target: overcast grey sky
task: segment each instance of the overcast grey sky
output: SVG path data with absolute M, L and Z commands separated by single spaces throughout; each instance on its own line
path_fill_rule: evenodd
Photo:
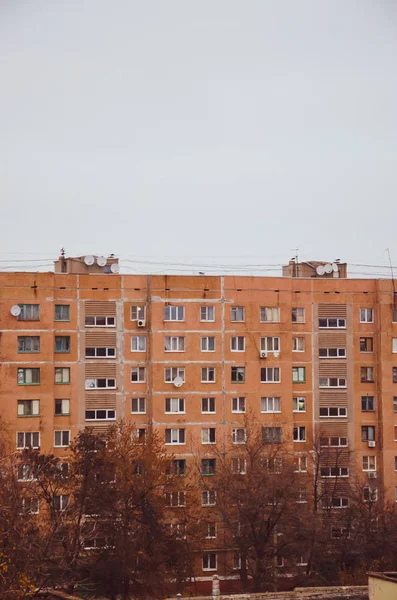
M 0 156 L 1 224 L 0 251 L 56 255 L 63 245 L 69 254 L 92 253 L 165 257 L 222 257 L 250 256 L 265 261 L 288 260 L 297 245 L 303 258 L 386 261 L 384 250 L 388 246 L 397 265 L 396 207 L 397 184 L 397 1 L 389 0 L 0 0 Z

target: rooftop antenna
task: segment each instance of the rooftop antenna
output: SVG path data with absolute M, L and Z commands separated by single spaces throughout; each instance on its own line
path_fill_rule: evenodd
M 293 249 L 289 249 L 294 252 L 295 252 L 295 258 L 294 275 L 292 276 L 296 277 L 299 277 L 299 268 L 298 264 L 299 262 L 299 258 L 298 254 L 299 252 L 299 248 L 295 248 Z
M 396 293 L 395 284 L 393 267 L 392 265 L 390 252 L 389 248 L 388 248 L 384 251 L 388 253 L 389 263 L 391 271 L 392 284 L 393 290 L 393 305 L 395 309 L 396 307 Z

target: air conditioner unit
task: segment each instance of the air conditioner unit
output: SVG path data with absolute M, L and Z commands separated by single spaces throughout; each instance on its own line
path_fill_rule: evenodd
M 259 353 L 261 359 L 266 359 L 267 357 L 267 351 L 262 351 L 262 349 Z
M 146 320 L 144 319 L 139 319 L 137 322 L 137 326 L 140 327 L 145 327 L 146 325 Z
M 377 477 L 377 473 L 375 472 L 369 472 L 368 474 L 368 478 L 371 479 L 376 479 Z
M 374 441 L 368 441 L 368 447 L 373 448 L 376 446 L 376 442 Z

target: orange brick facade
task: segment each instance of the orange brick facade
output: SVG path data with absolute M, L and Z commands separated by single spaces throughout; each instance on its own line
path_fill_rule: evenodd
M 253 412 L 259 424 L 282 427 L 282 442 L 290 444 L 296 456 L 309 452 L 315 438 L 347 438 L 350 475 L 370 470 L 385 498 L 394 502 L 397 483 L 397 373 L 392 370 L 397 367 L 397 341 L 397 322 L 392 281 L 374 280 L 268 277 L 151 276 L 44 273 L 0 274 L 1 309 L 0 368 L 0 412 L 21 447 L 29 439 L 16 433 L 38 432 L 40 448 L 64 457 L 68 440 L 87 424 L 101 431 L 114 419 L 123 418 L 145 428 L 149 423 L 159 430 L 171 452 L 189 463 L 196 448 L 211 457 L 211 445 L 203 444 L 203 428 L 215 429 L 215 443 L 233 446 L 232 430 L 241 426 L 245 413 Z M 9 312 L 14 305 L 39 305 L 38 313 L 26 312 L 16 317 Z M 55 400 L 66 400 L 64 414 L 55 414 Z M 39 336 L 39 343 L 18 339 Z M 180 387 L 174 386 L 177 376 L 184 380 Z M 40 402 L 33 405 L 21 403 L 25 400 Z M 98 348 L 106 356 L 94 356 Z M 71 432 L 64 437 L 54 432 Z M 184 438 L 174 432 L 183 429 Z M 40 369 L 33 373 L 22 369 Z M 364 466 L 363 457 L 370 457 Z

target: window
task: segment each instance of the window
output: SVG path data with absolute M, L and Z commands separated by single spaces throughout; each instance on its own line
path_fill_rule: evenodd
M 214 336 L 210 336 L 208 337 L 202 337 L 201 340 L 201 351 L 204 352 L 214 352 L 215 350 L 215 338 Z
M 295 426 L 293 429 L 293 438 L 294 442 L 305 442 L 306 440 L 306 428 L 303 426 Z
M 307 491 L 305 488 L 301 487 L 298 488 L 298 493 L 296 498 L 296 502 L 299 503 L 307 503 Z
M 206 536 L 205 536 L 207 539 L 212 538 L 216 538 L 217 536 L 217 529 L 216 522 L 210 522 L 206 523 Z
M 324 377 L 320 377 L 319 382 L 319 387 L 322 388 L 345 388 L 347 387 L 345 378 Z
M 69 504 L 70 499 L 70 495 L 61 494 L 63 495 L 58 495 L 54 496 L 54 501 L 55 509 L 58 511 L 62 511 L 66 510 Z
M 264 413 L 280 413 L 281 411 L 281 401 L 280 397 L 262 397 L 261 400 L 261 412 Z
M 135 397 L 131 398 L 131 413 L 138 413 L 145 414 L 146 412 L 146 398 L 144 397 Z
M 146 352 L 146 337 L 144 336 L 132 336 L 131 341 L 131 351 L 134 352 Z
M 247 471 L 247 464 L 246 459 L 238 458 L 232 458 L 231 461 L 231 470 L 232 474 L 246 475 Z
M 40 412 L 39 408 L 40 406 L 40 400 L 18 400 L 17 407 L 17 412 L 18 416 L 38 416 Z
M 264 367 L 266 368 L 261 368 L 261 383 L 280 383 L 280 368 L 278 367 Z
M 113 316 L 86 316 L 85 319 L 85 326 L 88 327 L 115 327 L 115 317 Z
M 200 411 L 204 414 L 209 413 L 215 413 L 216 411 L 216 404 L 215 397 L 204 397 L 206 398 L 202 398 L 202 411 Z
M 30 447 L 36 449 L 40 447 L 40 432 L 17 432 L 17 449 L 29 448 Z
M 202 444 L 212 444 L 216 443 L 216 428 L 202 428 L 201 433 Z
M 292 349 L 293 352 L 304 352 L 305 350 L 305 338 L 303 337 L 293 337 L 292 342 L 293 342 Z
M 306 398 L 304 397 L 293 397 L 293 412 L 306 412 Z
M 165 443 L 168 444 L 185 444 L 185 429 L 165 429 Z
M 116 352 L 115 348 L 109 348 L 101 347 L 95 348 L 91 347 L 85 349 L 85 357 L 88 358 L 111 358 L 116 356 Z
M 185 507 L 186 505 L 186 492 L 180 491 L 174 491 L 176 492 L 167 493 L 167 502 L 169 506 L 174 507 Z
M 305 321 L 305 309 L 303 308 L 292 308 L 292 322 L 295 323 L 304 323 Z
M 238 383 L 244 383 L 245 381 L 245 367 L 231 367 L 231 382 Z
M 185 310 L 184 306 L 179 305 L 177 306 L 167 305 L 165 306 L 164 307 L 164 321 L 184 321 L 184 316 Z
M 345 407 L 336 407 L 330 406 L 332 407 L 320 407 L 319 414 L 320 417 L 347 417 L 347 408 Z
M 181 336 L 165 336 L 164 341 L 164 351 L 167 352 L 184 352 L 185 350 L 185 337 Z
M 112 420 L 116 420 L 116 411 L 113 409 L 90 409 L 85 411 L 85 421 Z
M 392 338 L 392 351 L 393 353 L 397 353 L 397 338 Z
M 294 383 L 304 383 L 306 380 L 306 368 L 304 367 L 293 367 L 292 370 L 292 379 Z
M 186 460 L 184 459 L 177 459 L 171 461 L 169 466 L 167 470 L 167 474 L 169 475 L 178 476 L 185 476 L 186 474 Z
M 362 383 L 365 382 L 374 382 L 374 368 L 372 367 L 360 367 L 360 379 Z
M 89 378 L 85 380 L 85 389 L 116 389 L 116 380 L 113 378 Z
M 235 413 L 245 413 L 246 411 L 246 398 L 244 397 L 233 397 L 232 400 L 232 412 Z
M 397 426 L 394 426 L 394 441 L 397 441 Z
M 22 498 L 21 505 L 21 513 L 24 514 L 39 514 L 39 499 L 37 498 Z
M 261 307 L 260 310 L 260 321 L 263 322 L 280 322 L 280 308 L 278 307 Z
M 202 367 L 201 372 L 201 382 L 204 383 L 210 383 L 215 382 L 215 367 Z
M 26 482 L 31 481 L 35 481 L 36 479 L 33 471 L 30 465 L 19 464 L 17 470 L 17 477 L 18 481 L 22 481 Z
M 66 430 L 67 431 L 55 431 L 54 434 L 54 447 L 65 447 L 69 446 L 70 442 L 70 431 Z
M 393 397 L 393 412 L 397 412 L 397 397 Z
M 397 456 L 395 456 L 394 463 L 394 470 L 397 471 Z
M 144 305 L 132 305 L 131 308 L 130 317 L 132 322 L 133 321 L 144 320 L 146 317 L 146 306 Z
M 374 321 L 374 312 L 372 308 L 361 308 L 360 311 L 360 322 L 363 323 L 373 323 Z
M 165 374 L 164 378 L 166 383 L 173 383 L 173 381 L 177 378 L 181 378 L 184 383 L 185 381 L 185 368 L 183 367 L 167 367 L 164 371 Z
M 21 311 L 18 317 L 18 321 L 35 321 L 40 320 L 40 304 L 19 304 Z
M 70 336 L 55 336 L 55 352 L 58 353 L 69 353 L 70 351 L 71 346 L 70 341 Z
M 213 306 L 201 306 L 200 309 L 200 321 L 203 322 L 214 322 L 215 320 L 215 307 Z
M 18 336 L 18 353 L 40 353 L 40 336 Z
M 215 506 L 216 504 L 216 492 L 212 490 L 207 490 L 202 492 L 202 506 Z
M 206 458 L 201 460 L 201 471 L 202 475 L 207 476 L 215 474 L 216 470 L 216 459 L 212 458 Z
M 69 322 L 70 320 L 70 305 L 55 305 L 55 309 L 54 320 L 57 321 L 65 321 Z
M 230 340 L 231 344 L 231 351 L 236 352 L 244 352 L 245 350 L 245 337 L 243 336 L 232 336 Z
M 85 550 L 104 549 L 109 548 L 109 544 L 106 538 L 104 537 L 98 537 L 94 538 L 84 538 L 83 543 L 83 545 Z
M 362 435 L 362 441 L 375 441 L 375 426 L 363 426 L 361 427 Z
M 17 373 L 17 381 L 18 385 L 36 385 L 40 384 L 40 368 L 18 368 Z
M 346 328 L 346 319 L 342 318 L 320 318 L 319 321 L 319 328 Z
M 139 444 L 145 443 L 146 439 L 146 429 L 144 428 L 137 428 L 132 431 L 131 435 L 131 439 Z
M 373 338 L 371 337 L 360 337 L 360 352 L 363 353 L 372 353 L 373 351 Z
M 340 497 L 333 497 L 331 500 L 331 504 L 332 508 L 344 508 L 348 507 L 349 503 L 349 502 L 348 498 Z
M 305 456 L 297 456 L 295 459 L 295 464 L 294 471 L 297 472 L 307 472 L 307 457 Z
M 370 411 L 372 411 L 371 412 L 375 410 L 375 397 L 373 396 L 362 396 L 361 399 L 361 410 L 365 412 Z
M 350 538 L 350 535 L 347 527 L 334 527 L 332 528 L 331 529 L 331 538 L 333 539 L 337 539 Z
M 70 414 L 70 399 L 55 399 L 55 416 L 59 416 L 68 415 Z
M 132 367 L 131 370 L 131 381 L 132 383 L 145 382 L 146 371 L 145 367 Z
M 397 367 L 393 367 L 392 370 L 392 379 L 393 383 L 397 383 Z
M 232 443 L 235 444 L 242 444 L 246 443 L 246 430 L 243 428 L 233 428 L 232 431 Z
M 240 570 L 241 568 L 241 557 L 239 553 L 237 552 L 233 552 L 232 563 L 232 569 L 235 570 Z
M 234 322 L 243 322 L 245 319 L 245 308 L 243 307 L 233 306 L 235 307 L 231 307 L 231 321 Z
M 70 382 L 70 368 L 56 367 L 54 372 L 55 374 L 55 384 L 69 384 Z
M 321 437 L 320 440 L 320 447 L 347 447 L 348 445 L 348 439 L 345 437 L 337 437 L 331 436 L 333 437 Z
M 363 456 L 362 459 L 362 470 L 365 471 L 376 471 L 376 456 Z
M 320 476 L 323 478 L 349 477 L 349 469 L 346 467 L 321 467 L 320 472 Z
M 344 348 L 319 348 L 319 357 L 322 358 L 345 358 L 346 356 L 346 349 Z
M 280 427 L 262 427 L 262 439 L 263 443 L 277 443 L 277 444 L 281 443 L 282 437 L 282 428 Z
M 376 502 L 378 499 L 378 492 L 377 488 L 373 488 L 368 486 L 363 488 L 363 498 L 364 502 Z
M 281 351 L 280 350 L 280 338 L 278 337 L 261 337 L 260 344 L 261 351 L 272 352 L 276 353 Z
M 203 555 L 202 562 L 203 567 L 203 571 L 215 571 L 217 568 L 217 557 L 216 553 L 211 552 Z

